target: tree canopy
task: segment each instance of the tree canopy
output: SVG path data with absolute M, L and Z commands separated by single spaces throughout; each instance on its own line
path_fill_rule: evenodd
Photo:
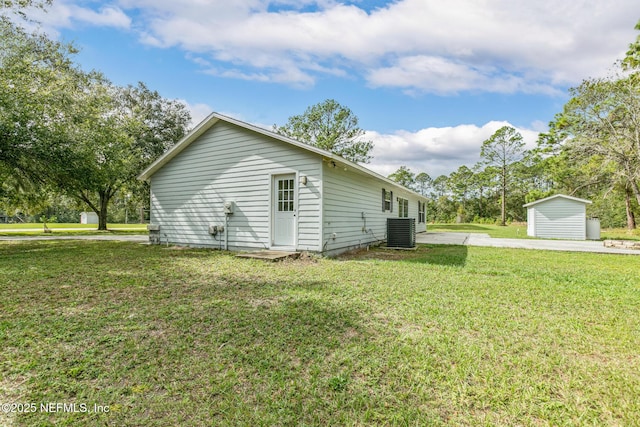
M 0 19 L 0 36 L 4 44 L 0 54 L 0 171 L 4 183 L 1 194 L 4 200 L 17 200 L 16 193 L 29 188 L 31 193 L 42 193 L 44 188 L 68 194 L 83 202 L 99 215 L 99 229 L 106 229 L 107 207 L 117 192 L 125 188 L 134 192 L 142 191 L 135 178 L 142 169 L 185 134 L 191 116 L 180 102 L 166 100 L 141 83 L 136 87 L 121 88 L 113 85 L 97 72 L 86 72 L 74 63 L 72 57 L 78 51 L 72 46 L 53 41 L 42 35 L 28 33 L 7 19 Z M 140 200 L 147 199 L 140 194 Z
M 551 138 L 548 144 L 557 146 L 559 153 L 565 161 L 565 171 L 569 171 L 575 185 L 573 191 L 586 186 L 602 187 L 606 194 L 617 192 L 624 194 L 628 227 L 636 227 L 630 197 L 635 198 L 636 204 L 640 204 L 640 188 L 638 183 L 640 179 L 640 81 L 633 75 L 624 75 L 619 73 L 610 77 L 584 80 L 581 85 L 570 90 L 572 97 L 552 124 L 552 132 L 557 138 Z
M 409 189 L 413 189 L 416 183 L 416 178 L 414 173 L 406 166 L 402 166 L 397 170 L 387 177 L 392 180 Z
M 47 177 L 46 163 L 53 157 L 66 155 L 65 151 L 70 124 L 81 122 L 85 109 L 79 105 L 87 98 L 86 88 L 101 77 L 94 73 L 84 73 L 71 61 L 70 56 L 76 52 L 72 46 L 52 41 L 43 36 L 29 34 L 7 20 L 0 20 L 0 36 L 4 42 L 4 47 L 0 53 L 0 162 L 15 172 L 23 174 L 30 179 L 37 181 L 45 181 Z
M 373 148 L 373 142 L 361 140 L 365 133 L 358 125 L 358 118 L 350 109 L 341 105 L 333 99 L 329 99 L 307 108 L 303 114 L 290 117 L 285 125 L 281 126 L 274 125 L 273 130 L 278 133 L 294 139 L 334 153 L 343 157 L 348 160 L 359 163 L 368 163 L 371 159 L 370 153 Z

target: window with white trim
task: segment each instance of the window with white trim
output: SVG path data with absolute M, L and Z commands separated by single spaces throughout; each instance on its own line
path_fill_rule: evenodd
M 426 202 L 418 202 L 418 223 L 426 223 Z
M 387 211 L 392 212 L 393 210 L 393 206 L 392 202 L 393 198 L 393 192 L 382 189 L 382 210 L 383 212 Z
M 408 217 L 408 199 L 400 198 L 399 196 L 398 201 L 398 207 L 399 217 Z

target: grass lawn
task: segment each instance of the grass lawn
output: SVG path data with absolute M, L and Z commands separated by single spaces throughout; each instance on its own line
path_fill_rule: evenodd
M 506 226 L 483 224 L 466 223 L 458 224 L 443 224 L 439 223 L 433 224 L 429 223 L 427 226 L 427 231 L 450 232 L 481 233 L 485 233 L 495 238 L 532 238 L 527 236 L 527 227 L 526 223 L 511 224 Z
M 480 233 L 485 233 L 495 238 L 514 238 L 531 239 L 532 237 L 527 236 L 527 227 L 526 223 L 516 223 L 505 226 L 482 224 L 462 223 L 464 224 L 445 224 L 437 223 L 435 224 L 427 224 L 428 231 L 451 232 Z M 601 239 L 640 240 L 640 229 L 630 231 L 623 228 L 616 228 L 612 229 L 601 229 Z
M 640 415 L 640 278 L 640 257 L 451 246 L 422 246 L 412 252 L 365 251 L 336 259 L 308 259 L 278 263 L 238 259 L 225 252 L 172 248 L 115 242 L 0 242 L 0 403 L 36 404 L 36 412 L 0 415 L 0 425 L 244 425 L 637 425 Z M 44 412 L 40 404 L 77 404 L 78 412 Z M 93 413 L 94 405 L 109 408 L 109 413 Z
M 112 233 L 116 234 L 135 233 L 147 233 L 146 224 L 107 224 L 108 231 L 97 231 L 97 224 L 61 223 L 47 223 L 47 227 L 51 230 L 51 234 L 60 235 L 83 235 L 101 233 Z M 37 235 L 45 235 L 44 230 L 44 225 L 41 223 L 14 223 L 12 224 L 0 224 L 0 236 L 11 236 L 22 235 L 26 236 Z

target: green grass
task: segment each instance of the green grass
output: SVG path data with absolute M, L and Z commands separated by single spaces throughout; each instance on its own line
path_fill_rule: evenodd
M 631 230 L 631 231 L 625 228 L 611 228 L 607 229 L 602 229 L 601 234 L 602 239 L 627 240 L 640 240 L 640 229 Z
M 109 406 L 109 413 L 34 413 L 10 415 L 10 421 L 19 426 L 46 425 L 437 425 L 636 425 L 640 417 L 640 315 L 640 257 L 448 246 L 422 246 L 412 252 L 364 251 L 337 260 L 309 259 L 277 263 L 238 259 L 224 252 L 109 242 L 57 241 L 0 243 L 0 403 L 71 403 Z M 10 422 L 0 413 L 0 425 Z
M 445 224 L 438 223 L 427 225 L 427 230 L 437 232 L 454 232 L 477 233 L 485 233 L 494 238 L 510 238 L 531 239 L 532 237 L 527 236 L 527 227 L 526 223 L 516 223 L 505 226 L 467 223 L 459 224 Z M 640 229 L 630 231 L 623 228 L 605 228 L 601 230 L 601 239 L 640 240 Z
M 97 224 L 64 223 L 47 223 L 47 227 L 51 229 L 67 229 L 72 228 L 93 229 L 97 229 Z M 43 229 L 43 223 L 13 223 L 11 224 L 0 224 L 0 230 L 25 229 Z M 146 224 L 107 224 L 107 228 L 128 229 L 146 230 Z
M 458 224 L 447 224 L 438 223 L 434 224 L 427 224 L 427 231 L 450 232 L 481 233 L 489 234 L 491 237 L 498 238 L 532 238 L 527 236 L 527 227 L 526 223 L 510 224 L 506 226 L 468 223 Z
M 107 224 L 108 231 L 97 231 L 97 224 L 61 223 L 47 223 L 47 227 L 51 230 L 51 234 L 58 235 L 84 235 L 108 233 L 118 234 L 137 233 L 147 233 L 146 224 Z M 44 224 L 40 223 L 15 223 L 13 224 L 0 224 L 0 236 L 30 236 L 49 235 L 49 233 L 44 233 Z

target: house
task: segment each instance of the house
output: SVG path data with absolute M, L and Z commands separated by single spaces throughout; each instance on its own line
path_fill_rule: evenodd
M 527 208 L 527 235 L 532 237 L 584 240 L 588 238 L 587 233 L 586 205 L 591 204 L 591 201 L 560 194 L 522 205 Z
M 386 218 L 415 217 L 416 232 L 426 231 L 426 200 L 423 196 L 361 166 L 329 152 L 217 113 L 212 113 L 186 136 L 146 169 L 139 178 L 151 182 L 151 210 L 150 239 L 157 242 L 235 250 L 257 250 L 261 249 L 309 251 L 331 255 L 354 248 L 386 241 Z

